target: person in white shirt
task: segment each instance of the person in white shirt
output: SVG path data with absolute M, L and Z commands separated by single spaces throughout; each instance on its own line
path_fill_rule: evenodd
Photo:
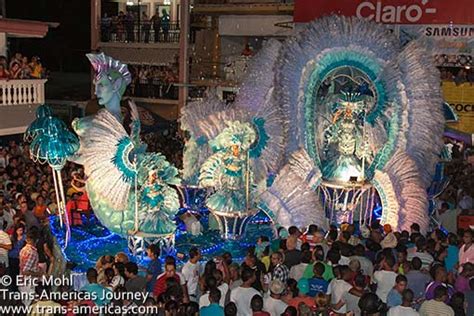
M 213 276 L 208 276 L 205 281 L 205 290 L 204 294 L 201 295 L 199 299 L 199 307 L 202 308 L 207 306 L 211 303 L 210 300 L 210 292 L 215 289 L 219 289 L 221 293 L 221 297 L 219 303 L 220 306 L 224 307 L 223 294 L 222 296 L 223 292 L 217 287 L 218 283 L 217 279 Z
M 352 287 L 350 283 L 349 283 L 352 277 L 352 273 L 347 265 L 344 265 L 334 268 L 336 276 L 338 274 L 337 278 L 332 280 L 327 290 L 327 294 L 329 294 L 331 298 L 331 303 L 332 307 L 336 313 L 345 314 L 347 311 L 346 304 L 343 298 L 344 294 L 348 292 Z
M 387 316 L 419 316 L 419 313 L 417 312 L 411 307 L 413 302 L 414 296 L 414 295 L 413 291 L 409 289 L 405 289 L 402 293 L 402 305 L 391 307 L 389 311 L 388 312 Z
M 279 316 L 283 314 L 288 305 L 280 299 L 285 290 L 285 285 L 280 280 L 276 279 L 271 282 L 269 290 L 270 290 L 270 295 L 264 298 L 264 306 L 263 310 L 267 312 L 272 316 Z
M 260 295 L 262 294 L 251 286 L 255 282 L 256 278 L 254 270 L 246 267 L 242 270 L 241 277 L 242 281 L 243 281 L 242 285 L 236 288 L 231 291 L 230 300 L 232 302 L 237 306 L 237 316 L 245 316 L 252 315 L 252 312 L 250 302 L 254 295 Z
M 192 247 L 189 251 L 189 259 L 183 266 L 181 272 L 185 281 L 190 301 L 198 302 L 197 295 L 198 285 L 199 281 L 200 269 L 199 260 L 201 257 L 201 253 L 197 247 Z
M 229 290 L 229 286 L 223 279 L 223 274 L 221 270 L 215 270 L 213 274 L 217 281 L 217 287 L 221 293 L 221 296 L 219 304 L 223 307 L 225 307 L 225 301 Z
M 5 268 L 8 268 L 9 264 L 8 251 L 13 248 L 12 247 L 12 243 L 10 237 L 3 229 L 3 227 L 0 227 L 0 264 L 3 264 Z
M 395 259 L 391 256 L 387 256 L 384 260 L 382 266 L 382 270 L 374 272 L 373 282 L 377 284 L 377 288 L 376 293 L 379 298 L 385 303 L 387 302 L 387 298 L 388 294 L 395 284 L 395 280 L 398 274 L 393 271 L 395 264 Z
M 210 292 L 214 289 L 218 289 L 221 294 L 219 305 L 224 308 L 225 307 L 226 299 L 229 289 L 228 283 L 223 282 L 223 273 L 219 270 L 215 270 L 212 276 L 207 277 L 205 281 L 205 288 L 206 292 L 200 296 L 199 300 L 199 304 L 200 308 L 208 306 L 210 303 Z
M 112 267 L 114 272 L 114 276 L 111 281 L 110 280 L 109 286 L 113 291 L 117 288 L 125 285 L 125 266 L 123 263 L 119 262 L 117 263 L 113 263 Z
M 366 276 L 362 274 L 357 274 L 354 279 L 353 286 L 349 291 L 343 294 L 343 300 L 346 305 L 346 312 L 352 312 L 354 316 L 361 316 L 361 311 L 359 307 L 359 303 L 360 299 L 365 293 L 365 289 L 367 285 Z
M 301 263 L 298 264 L 292 267 L 291 266 L 289 277 L 297 281 L 299 281 L 302 277 L 308 265 L 310 264 L 312 255 L 310 251 L 303 251 L 301 257 Z

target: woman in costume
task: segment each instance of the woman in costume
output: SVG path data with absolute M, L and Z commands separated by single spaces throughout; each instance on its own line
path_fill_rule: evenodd
M 148 175 L 147 179 L 139 181 L 145 184 L 141 187 L 140 200 L 139 230 L 142 232 L 159 235 L 166 235 L 175 231 L 176 227 L 174 221 L 174 217 L 179 207 L 177 191 L 168 184 L 178 184 L 177 174 L 177 170 L 168 163 L 163 156 L 155 154 L 155 157 L 148 155 L 142 161 L 142 172 L 139 171 L 139 179 Z M 154 162 L 148 161 L 149 158 L 164 164 L 160 166 L 157 165 L 153 166 Z M 168 170 L 171 172 L 160 172 L 157 170 Z
M 363 168 L 365 164 L 361 161 L 370 155 L 363 129 L 363 123 L 361 119 L 365 112 L 365 107 L 366 103 L 362 100 L 359 94 L 343 93 L 343 99 L 339 100 L 332 119 L 332 123 L 325 131 L 325 146 L 324 150 L 326 154 L 328 162 L 323 171 L 323 175 L 326 179 L 338 181 L 342 182 L 349 181 L 351 177 L 357 177 L 358 181 L 362 181 L 364 172 Z
M 251 180 L 252 176 L 249 167 L 249 157 L 248 152 L 251 145 L 256 141 L 256 133 L 249 123 L 245 123 L 235 122 L 228 122 L 228 127 L 221 132 L 211 143 L 211 146 L 215 152 L 201 167 L 200 176 L 200 184 L 204 187 L 214 187 L 216 192 L 209 197 L 207 201 L 207 205 L 214 213 L 224 216 L 236 216 L 240 217 L 248 212 L 252 205 L 248 202 L 251 200 L 250 193 Z

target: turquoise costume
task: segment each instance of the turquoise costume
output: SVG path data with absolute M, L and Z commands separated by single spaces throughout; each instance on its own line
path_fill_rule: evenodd
M 147 233 L 161 235 L 169 234 L 175 231 L 176 227 L 174 221 L 174 217 L 179 207 L 179 200 L 176 190 L 170 186 L 179 184 L 178 174 L 177 169 L 170 165 L 162 155 L 150 154 L 145 154 L 146 158 L 142 161 L 140 170 L 144 173 L 139 178 L 142 185 L 140 192 L 140 196 L 139 231 Z
M 241 216 L 247 213 L 247 212 L 253 205 L 248 205 L 251 199 L 250 194 L 252 179 L 251 170 L 247 170 L 249 156 L 247 152 L 256 138 L 256 133 L 248 123 L 233 122 L 229 122 L 228 127 L 211 142 L 212 146 L 216 152 L 202 165 L 199 179 L 202 186 L 215 188 L 216 192 L 211 195 L 207 201 L 207 205 L 211 211 L 223 216 Z
M 365 172 L 364 166 L 370 162 L 371 154 L 366 137 L 363 131 L 363 127 L 364 121 L 360 119 L 365 114 L 364 107 L 365 103 L 360 101 L 360 94 L 343 93 L 343 98 L 339 100 L 335 111 L 332 118 L 332 124 L 327 127 L 324 133 L 323 156 L 323 168 L 322 173 L 324 179 L 337 182 L 346 182 L 353 178 L 357 178 L 358 181 L 363 181 Z
M 235 214 L 246 210 L 245 181 L 244 177 L 245 167 L 245 159 L 241 159 L 241 157 L 234 157 L 231 153 L 229 156 L 223 159 L 224 168 L 221 181 L 222 181 L 222 188 L 207 199 L 207 206 L 211 209 L 222 213 Z

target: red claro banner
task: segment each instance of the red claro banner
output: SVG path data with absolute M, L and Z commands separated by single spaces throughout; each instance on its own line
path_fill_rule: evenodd
M 294 22 L 308 22 L 321 17 L 333 14 L 349 16 L 356 16 L 381 23 L 390 24 L 461 24 L 465 25 L 474 24 L 474 0 L 295 0 Z

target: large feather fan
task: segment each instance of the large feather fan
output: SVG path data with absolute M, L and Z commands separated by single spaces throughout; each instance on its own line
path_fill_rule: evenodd
M 327 220 L 318 195 L 315 191 L 311 189 L 307 183 L 292 171 L 289 166 L 285 166 L 280 172 L 271 187 L 260 196 L 260 202 L 259 206 L 271 216 L 275 218 L 276 223 L 285 226 L 295 225 L 299 227 L 306 227 L 309 223 L 318 225 L 319 227 L 327 229 Z
M 98 112 L 93 118 L 80 119 L 73 124 L 74 129 L 80 136 L 80 144 L 79 155 L 81 159 L 87 179 L 88 187 L 94 190 L 95 194 L 106 201 L 113 208 L 119 210 L 124 210 L 127 206 L 130 190 L 136 175 L 135 163 L 132 161 L 134 145 L 121 123 L 107 110 L 103 109 Z
M 398 201 L 400 207 L 398 217 L 398 229 L 410 231 L 409 230 L 411 224 L 415 223 L 419 224 L 423 232 L 427 231 L 429 225 L 428 206 L 428 198 L 424 184 L 415 161 L 406 153 L 402 151 L 397 151 L 384 169 L 384 170 L 390 177 L 394 190 L 394 194 Z

